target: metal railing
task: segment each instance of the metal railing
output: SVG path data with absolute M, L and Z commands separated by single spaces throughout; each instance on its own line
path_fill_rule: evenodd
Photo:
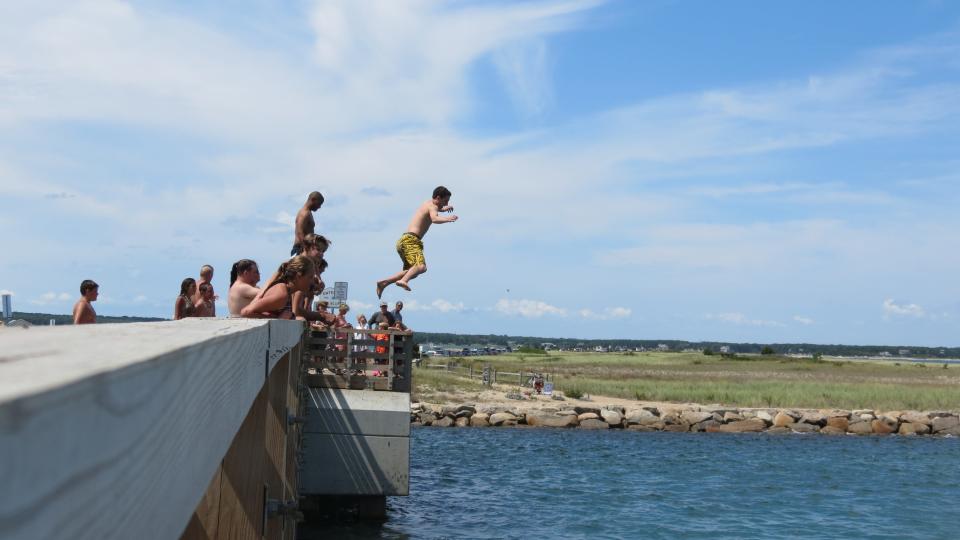
M 458 376 L 470 379 L 479 379 L 485 384 L 516 384 L 517 386 L 535 388 L 539 379 L 541 383 L 552 382 L 554 377 L 550 373 L 529 371 L 508 372 L 498 370 L 494 367 L 487 365 L 482 368 L 476 368 L 472 365 L 462 366 L 453 361 L 446 364 L 424 363 L 422 368 L 429 369 L 441 369 Z
M 306 333 L 303 364 L 307 370 L 306 381 L 308 386 L 332 388 L 381 390 L 403 392 L 409 392 L 411 387 L 411 364 L 413 360 L 413 335 L 405 331 L 361 329 L 348 327 L 339 329 L 311 327 Z

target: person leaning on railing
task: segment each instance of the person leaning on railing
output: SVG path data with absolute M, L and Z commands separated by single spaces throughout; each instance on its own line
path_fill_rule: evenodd
M 288 261 L 281 264 L 272 280 L 251 303 L 241 310 L 241 316 L 251 318 L 272 318 L 291 319 L 295 317 L 293 307 L 293 297 L 296 292 L 304 293 L 308 291 L 315 278 L 315 262 L 309 257 L 297 255 Z

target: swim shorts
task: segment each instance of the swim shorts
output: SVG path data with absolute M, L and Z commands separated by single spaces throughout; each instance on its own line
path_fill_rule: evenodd
M 422 240 L 412 233 L 407 232 L 403 234 L 397 242 L 396 247 L 398 254 L 403 262 L 403 269 L 406 270 L 416 265 L 425 265 Z

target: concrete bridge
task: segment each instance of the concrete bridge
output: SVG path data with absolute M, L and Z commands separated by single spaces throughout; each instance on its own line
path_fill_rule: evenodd
M 409 400 L 411 337 L 390 331 L 385 341 L 375 341 L 365 331 L 359 336 L 317 332 L 296 321 L 233 319 L 190 319 L 174 322 L 1 329 L 0 339 L 0 539 L 101 538 L 296 538 L 297 523 L 307 514 L 344 497 L 362 497 L 367 506 L 382 511 L 384 496 L 408 494 L 409 454 Z

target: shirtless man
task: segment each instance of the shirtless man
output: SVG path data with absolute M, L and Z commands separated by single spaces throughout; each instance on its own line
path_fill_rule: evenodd
M 305 236 L 314 233 L 315 223 L 312 213 L 320 209 L 325 199 L 319 192 L 315 191 L 310 193 L 307 200 L 301 209 L 297 213 L 295 224 L 295 238 L 293 246 L 291 250 L 291 256 L 300 255 L 304 250 L 303 241 Z
M 243 259 L 234 263 L 231 272 L 231 283 L 228 294 L 228 306 L 229 312 L 232 317 L 240 317 L 241 310 L 249 304 L 260 293 L 260 289 L 256 286 L 260 279 L 260 274 L 256 262 L 248 259 Z
M 75 325 L 96 323 L 96 313 L 91 303 L 97 300 L 99 292 L 99 285 L 91 280 L 84 280 L 80 286 L 81 297 L 76 303 L 73 309 L 73 322 Z
M 202 283 L 198 286 L 200 299 L 194 305 L 195 310 L 193 315 L 196 317 L 215 317 L 215 310 L 213 288 L 210 283 Z
M 447 223 L 457 221 L 458 217 L 454 215 L 443 217 L 439 216 L 440 212 L 451 212 L 454 208 L 448 205 L 452 193 L 443 186 L 439 186 L 433 192 L 432 199 L 424 202 L 415 212 L 407 230 L 397 242 L 396 249 L 403 263 L 403 270 L 393 276 L 377 282 L 376 289 L 377 297 L 380 298 L 385 288 L 392 283 L 410 292 L 409 281 L 427 271 L 424 255 L 422 239 L 432 224 Z
M 203 265 L 200 270 L 200 278 L 197 282 L 197 292 L 193 299 L 195 305 L 204 300 L 201 288 L 204 284 L 209 284 L 211 287 L 211 293 L 213 290 L 212 285 L 212 281 L 214 273 L 214 268 L 210 265 Z M 215 317 L 215 303 L 213 305 L 213 312 L 210 314 L 205 316 Z M 214 303 L 219 297 L 214 294 L 213 292 L 213 299 Z

